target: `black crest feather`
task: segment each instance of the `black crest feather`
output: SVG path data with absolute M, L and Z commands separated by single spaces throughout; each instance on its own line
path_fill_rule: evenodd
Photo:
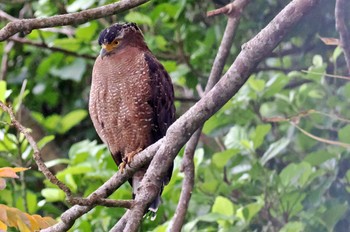
M 136 23 L 118 23 L 114 24 L 108 28 L 104 29 L 100 34 L 98 41 L 99 45 L 101 45 L 105 43 L 110 43 L 117 37 L 124 33 L 128 30 L 132 30 L 141 32 Z

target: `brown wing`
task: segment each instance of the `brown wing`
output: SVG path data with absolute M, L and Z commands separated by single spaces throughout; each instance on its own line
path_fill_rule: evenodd
M 174 122 L 175 118 L 174 96 L 174 92 L 172 83 L 170 78 L 168 74 L 161 63 L 150 53 L 145 53 L 145 59 L 149 69 L 151 88 L 152 86 L 151 92 L 152 96 L 149 102 L 154 111 L 152 123 L 153 124 L 152 131 L 152 136 L 155 140 L 154 142 L 165 136 L 167 130 L 170 125 Z M 168 174 L 164 181 L 164 186 L 168 183 L 171 177 L 173 166 L 168 170 Z

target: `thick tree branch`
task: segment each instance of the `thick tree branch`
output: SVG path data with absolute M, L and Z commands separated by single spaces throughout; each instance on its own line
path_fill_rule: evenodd
M 161 183 L 161 177 L 165 175 L 177 153 L 191 136 L 207 119 L 221 108 L 240 89 L 259 62 L 272 52 L 272 51 L 295 24 L 320 1 L 318 0 L 295 0 L 290 3 L 260 32 L 251 40 L 242 46 L 242 50 L 230 68 L 220 81 L 198 102 L 192 107 L 169 128 L 163 142 L 153 158 L 140 186 L 137 190 L 135 200 L 135 206 L 129 210 L 122 218 L 127 223 L 122 231 L 136 231 L 140 224 L 144 212 L 147 207 L 158 194 Z
M 349 8 L 350 4 L 345 0 L 336 0 L 335 11 L 336 27 L 339 33 L 340 37 L 340 46 L 342 47 L 347 65 L 347 73 L 350 74 L 350 33 L 347 27 L 346 22 L 346 15 L 349 14 Z
M 19 32 L 23 32 L 28 33 L 35 29 L 43 28 L 60 26 L 76 24 L 81 24 L 91 20 L 106 17 L 129 9 L 133 8 L 142 4 L 150 0 L 121 0 L 121 1 L 111 4 L 104 6 L 99 7 L 92 9 L 86 10 L 76 13 L 67 14 L 54 16 L 46 18 L 29 19 L 15 20 L 8 23 L 5 27 L 0 30 L 0 41 L 3 41 L 15 34 Z
M 237 0 L 220 9 L 229 9 L 229 13 L 226 12 L 228 16 L 228 20 L 226 28 L 217 54 L 213 64 L 212 68 L 205 90 L 205 94 L 210 91 L 218 81 L 219 81 L 232 45 L 236 29 L 242 12 L 245 7 L 249 2 L 249 0 Z M 182 226 L 183 226 L 188 207 L 189 202 L 193 188 L 194 182 L 194 177 L 195 171 L 193 158 L 201 134 L 202 128 L 201 126 L 193 135 L 188 142 L 185 149 L 184 158 L 182 162 L 182 170 L 185 174 L 183 183 L 183 187 L 181 193 L 178 205 L 177 206 L 170 230 L 174 232 L 181 231 Z

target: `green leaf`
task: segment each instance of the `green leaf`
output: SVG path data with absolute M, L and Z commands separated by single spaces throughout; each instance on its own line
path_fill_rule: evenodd
M 319 67 L 323 65 L 323 61 L 322 56 L 318 55 L 315 55 L 313 58 L 312 62 L 314 66 Z
M 81 48 L 81 43 L 78 39 L 72 38 L 60 38 L 62 39 L 57 39 L 53 42 L 53 46 L 57 47 L 71 51 L 76 52 Z M 77 60 L 79 59 L 81 58 L 77 58 Z
M 66 133 L 66 132 L 79 123 L 84 119 L 85 119 L 88 114 L 86 110 L 80 109 L 72 111 L 63 117 L 61 123 L 62 126 L 59 132 L 62 134 Z
M 312 89 L 314 90 L 310 90 L 308 93 L 308 96 L 312 98 L 319 99 L 320 99 L 324 98 L 326 94 L 323 90 L 319 89 Z
M 51 202 L 64 201 L 65 199 L 65 194 L 61 189 L 51 188 L 46 188 L 41 191 L 42 196 L 45 197 L 45 198 L 47 202 Z
M 228 199 L 224 197 L 220 196 L 217 196 L 211 210 L 212 213 L 216 213 L 221 214 L 225 216 L 230 217 L 234 215 L 235 207 L 233 203 Z M 219 219 L 217 220 L 218 224 L 219 224 L 224 227 L 227 227 L 227 224 L 232 224 L 233 222 L 233 220 L 225 220 Z
M 37 78 L 42 79 L 46 77 L 52 67 L 57 67 L 60 62 L 65 58 L 64 54 L 62 53 L 55 52 L 44 58 L 39 65 L 36 70 L 36 74 Z M 38 83 L 39 87 L 40 85 L 43 86 L 39 88 L 45 88 L 45 83 Z M 37 89 L 35 92 L 39 92 Z
M 262 92 L 264 90 L 265 86 L 265 81 L 261 79 L 256 79 L 251 77 L 250 79 L 249 77 L 248 84 L 254 91 L 258 92 Z
M 64 177 L 64 181 L 67 186 L 71 189 L 73 193 L 76 193 L 78 188 L 78 187 L 74 179 L 72 174 L 65 174 Z
M 262 144 L 264 140 L 265 137 L 271 129 L 271 125 L 269 124 L 260 124 L 262 125 L 258 125 L 255 130 L 250 136 L 252 140 L 254 145 L 254 149 L 255 149 L 259 148 Z
M 157 35 L 159 36 L 155 36 L 155 41 L 157 48 L 164 51 L 165 49 L 166 51 L 166 48 L 167 42 L 163 36 Z
M 91 7 L 95 2 L 95 0 L 76 0 L 66 7 L 68 13 L 76 12 L 80 10 L 85 10 Z
M 224 143 L 227 148 L 235 148 L 239 149 L 242 148 L 241 140 L 248 140 L 248 136 L 246 131 L 243 127 L 237 126 L 233 126 L 228 133 L 225 138 Z
M 239 208 L 238 210 L 237 208 L 236 216 L 246 222 L 250 222 L 257 213 L 262 209 L 264 205 L 264 201 L 262 197 L 258 197 L 256 202 L 252 203 L 249 204 Z
M 268 82 L 266 84 L 265 90 L 263 95 L 264 97 L 265 98 L 269 98 L 282 91 L 285 86 L 290 80 L 290 78 L 284 74 L 278 74 L 269 79 Z
M 283 226 L 280 231 L 281 232 L 302 232 L 304 231 L 304 227 L 305 227 L 303 223 L 301 222 L 289 222 Z
M 50 136 L 46 136 L 41 139 L 37 144 L 39 149 L 41 149 L 48 143 L 54 140 L 55 136 L 53 135 L 48 135 Z
M 88 163 L 78 165 L 69 167 L 65 169 L 64 170 L 57 173 L 57 177 L 58 179 L 63 181 L 65 177 L 65 175 L 70 174 L 72 175 L 83 174 L 90 172 L 94 170 L 92 166 L 92 164 Z
M 335 201 L 337 200 L 333 200 L 332 202 L 324 213 L 323 212 L 322 218 L 324 222 L 324 225 L 326 225 L 328 229 L 328 231 L 333 231 L 334 227 L 339 220 L 345 216 L 345 214 L 348 210 L 348 205 L 347 201 L 341 202 L 342 203 Z
M 70 162 L 70 160 L 69 159 L 65 159 L 61 158 L 63 159 L 56 159 L 45 162 L 45 165 L 49 168 L 50 168 L 57 165 L 62 164 L 69 164 Z
M 263 155 L 260 160 L 260 164 L 261 163 L 263 167 L 267 162 L 275 157 L 280 154 L 282 150 L 286 148 L 290 142 L 290 140 L 286 138 L 281 138 L 281 139 L 270 145 L 268 149 Z
M 291 218 L 296 215 L 302 211 L 304 207 L 303 207 L 302 203 L 305 198 L 306 194 L 298 189 L 297 190 L 293 189 L 294 190 L 286 189 L 281 190 L 284 192 L 281 196 L 280 201 L 280 209 L 283 213 L 288 212 L 288 216 Z
M 239 153 L 239 150 L 237 149 L 229 149 L 222 152 L 216 153 L 213 156 L 212 161 L 216 167 L 217 166 L 219 168 L 223 168 L 232 157 Z
M 304 159 L 304 161 L 309 163 L 313 166 L 319 165 L 330 159 L 338 157 L 337 156 L 337 155 L 324 150 L 320 150 L 308 154 Z
M 28 213 L 32 213 L 30 214 L 36 213 L 37 209 L 38 209 L 37 200 L 37 196 L 34 192 L 26 190 L 26 198 Z M 24 211 L 26 211 L 26 209 L 24 206 L 23 198 L 22 197 L 18 197 L 16 201 L 16 207 L 21 210 Z
M 293 163 L 284 168 L 280 174 L 280 178 L 282 186 L 286 187 L 290 186 L 299 187 L 304 187 L 308 181 L 312 173 L 312 168 L 310 164 L 305 162 L 302 162 L 298 164 Z
M 338 136 L 340 141 L 345 143 L 349 143 L 350 145 L 350 124 L 347 125 L 339 130 L 338 132 Z
M 226 198 L 221 196 L 217 196 L 214 203 L 212 207 L 212 211 L 210 212 L 222 214 L 228 216 L 232 216 L 234 213 L 235 208 L 233 204 L 230 200 Z
M 77 38 L 82 40 L 83 41 L 90 41 L 96 36 L 96 32 L 98 28 L 98 26 L 96 22 L 89 22 L 80 26 L 79 27 L 75 32 L 75 34 Z
M 343 49 L 339 46 L 337 46 L 334 51 L 332 57 L 333 64 L 334 62 L 335 64 L 337 60 L 340 54 L 341 55 L 343 51 Z
M 195 231 L 194 228 L 198 222 L 202 221 L 206 222 L 210 222 L 227 221 L 231 219 L 231 218 L 226 216 L 222 214 L 216 213 L 210 213 L 200 216 L 192 221 L 189 222 L 184 225 L 183 230 L 183 231 L 188 232 Z
M 4 103 L 6 98 L 6 93 L 7 85 L 5 81 L 1 80 L 0 81 L 0 101 Z
M 125 20 L 130 22 L 134 22 L 138 24 L 141 24 L 152 25 L 152 19 L 148 16 L 139 12 L 134 11 L 130 11 L 124 18 Z
M 49 71 L 52 75 L 60 77 L 63 80 L 72 80 L 78 82 L 80 82 L 84 73 L 86 69 L 86 62 L 84 59 L 78 58 L 77 58 L 70 64 L 60 68 L 53 68 Z
M 59 130 L 61 127 L 60 120 L 61 122 L 61 116 L 54 114 L 55 115 L 51 115 L 44 119 L 44 125 L 47 129 L 55 131 Z

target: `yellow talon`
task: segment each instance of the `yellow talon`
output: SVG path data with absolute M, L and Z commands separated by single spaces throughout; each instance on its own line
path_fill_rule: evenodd
M 126 162 L 124 161 L 119 165 L 119 169 L 122 174 L 126 165 Z
M 129 164 L 133 159 L 133 157 L 141 151 L 143 150 L 140 148 L 139 148 L 135 151 L 131 152 L 126 155 L 127 161 L 126 159 L 127 162 L 125 163 Z

